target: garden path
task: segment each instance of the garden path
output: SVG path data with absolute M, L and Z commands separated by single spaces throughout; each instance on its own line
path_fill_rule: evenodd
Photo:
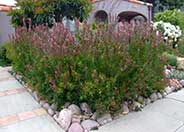
M 0 66 L 0 132 L 64 132 L 47 113 L 34 99 L 26 90 L 23 86 L 19 84 L 19 82 L 12 77 L 8 72 L 8 68 L 1 68 Z

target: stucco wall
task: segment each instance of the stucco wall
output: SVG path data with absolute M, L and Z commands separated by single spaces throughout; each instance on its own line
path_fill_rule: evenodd
M 10 23 L 11 17 L 7 16 L 7 13 L 5 12 L 0 12 L 0 44 L 1 44 L 9 40 L 9 34 L 15 33 L 14 32 L 15 30 L 14 29 L 11 25 L 11 21 Z
M 150 18 L 151 16 L 151 12 L 149 12 L 148 6 L 126 1 L 124 0 L 100 0 L 96 2 L 93 5 L 93 9 L 91 13 L 90 12 L 89 21 L 90 22 L 94 21 L 94 17 L 97 11 L 101 10 L 105 11 L 108 15 L 109 16 L 111 16 L 111 19 L 113 18 L 112 17 L 116 19 L 117 17 L 120 13 L 129 11 L 132 12 L 136 12 L 143 15 L 149 22 L 152 18 Z M 113 21 L 113 20 L 109 20 L 109 21 Z

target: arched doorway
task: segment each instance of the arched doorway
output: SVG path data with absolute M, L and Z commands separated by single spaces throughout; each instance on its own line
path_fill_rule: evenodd
M 100 22 L 108 23 L 108 15 L 105 11 L 101 10 L 96 12 L 94 17 L 97 24 L 98 23 L 102 23 Z
M 129 12 L 123 12 L 118 15 L 118 22 L 126 22 L 133 23 L 137 21 L 144 22 L 148 21 L 147 20 L 145 16 L 139 13 L 135 12 L 127 11 Z

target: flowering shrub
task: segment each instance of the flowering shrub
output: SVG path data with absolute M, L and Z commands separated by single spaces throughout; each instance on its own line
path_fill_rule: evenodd
M 66 101 L 74 103 L 87 102 L 95 110 L 114 111 L 120 109 L 123 100 L 134 100 L 138 96 L 149 97 L 154 92 L 161 91 L 164 87 L 164 59 L 161 55 L 166 48 L 162 40 L 148 24 L 139 24 L 134 27 L 130 24 L 126 23 L 124 24 L 120 23 L 116 28 L 112 25 L 98 25 L 92 28 L 90 25 L 84 22 L 82 27 L 78 27 L 80 22 L 76 21 L 76 33 L 74 34 L 68 31 L 62 23 L 55 24 L 52 29 L 45 26 L 39 26 L 30 31 L 20 27 L 12 39 L 12 43 L 8 49 L 8 55 L 13 61 L 13 67 L 15 71 L 24 76 L 25 80 L 38 91 L 41 96 L 52 103 L 56 103 L 61 108 Z
M 182 35 L 182 31 L 179 26 L 175 26 L 170 23 L 162 22 L 164 21 L 158 21 L 160 22 L 155 22 L 153 26 L 154 26 L 154 29 L 159 30 L 162 34 L 163 35 L 165 40 L 170 42 L 174 44 L 172 45 L 175 47 L 177 47 L 177 43 L 181 37 Z

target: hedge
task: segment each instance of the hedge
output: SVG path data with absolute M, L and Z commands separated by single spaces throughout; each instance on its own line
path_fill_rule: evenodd
M 148 24 L 137 24 L 136 26 L 126 23 L 121 23 L 117 26 L 100 24 L 93 27 L 85 22 L 79 28 L 79 22 L 76 21 L 76 34 L 71 33 L 64 27 L 62 23 L 58 23 L 51 29 L 46 26 L 39 26 L 29 31 L 24 28 L 18 28 L 16 33 L 8 47 L 8 56 L 13 62 L 13 67 L 15 71 L 23 76 L 25 81 L 31 86 L 37 90 L 42 97 L 52 103 L 57 104 L 59 108 L 63 107 L 65 102 L 69 102 L 78 104 L 82 102 L 87 102 L 91 106 L 93 110 L 106 111 L 115 111 L 121 108 L 122 101 L 127 100 L 135 100 L 138 96 L 149 97 L 154 92 L 162 91 L 165 87 L 164 74 L 164 68 L 165 60 L 162 54 L 167 48 L 160 36 L 157 36 L 155 32 Z

